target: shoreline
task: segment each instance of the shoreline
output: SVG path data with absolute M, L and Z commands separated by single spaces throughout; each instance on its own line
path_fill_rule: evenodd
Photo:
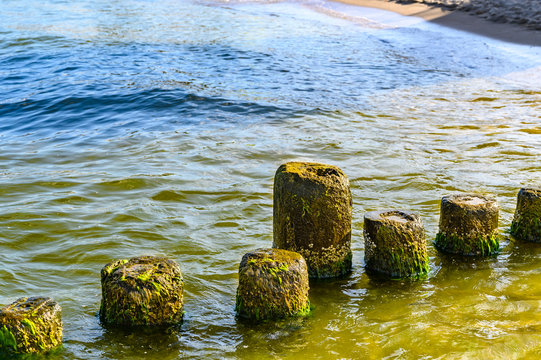
M 541 31 L 531 30 L 526 27 L 511 23 L 497 23 L 466 12 L 436 5 L 429 5 L 422 3 L 416 2 L 404 4 L 392 1 L 372 0 L 332 0 L 343 4 L 379 9 L 396 13 L 405 16 L 410 16 L 417 17 L 430 22 L 458 30 L 464 31 L 507 42 L 531 46 L 541 46 Z

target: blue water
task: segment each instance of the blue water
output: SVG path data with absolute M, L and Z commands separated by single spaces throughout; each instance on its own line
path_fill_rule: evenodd
M 450 35 L 443 40 L 440 32 L 414 28 L 368 29 L 342 19 L 334 19 L 296 3 L 248 4 L 131 1 L 112 4 L 105 2 L 72 4 L 64 2 L 3 1 L 0 56 L 0 80 L 2 85 L 0 115 L 4 120 L 0 128 L 2 134 L 33 134 L 38 137 L 59 131 L 97 131 L 103 136 L 115 137 L 130 129 L 163 131 L 184 124 L 223 122 L 228 123 L 281 119 L 310 111 L 367 110 L 366 97 L 383 91 L 448 81 L 459 78 L 504 74 L 534 64 L 531 54 L 517 57 L 512 51 L 491 47 L 482 41 Z
M 41 295 L 53 297 L 63 306 L 64 348 L 50 358 L 73 359 L 284 358 L 302 355 L 311 358 L 485 358 L 539 355 L 541 292 L 538 282 L 541 253 L 539 246 L 516 243 L 506 232 L 514 211 L 516 193 L 521 186 L 541 184 L 541 48 L 511 44 L 423 22 L 402 25 L 384 20 L 372 11 L 319 1 L 278 2 L 134 1 L 62 1 L 0 0 L 0 287 L 0 304 L 8 304 L 20 296 Z M 353 275 L 340 281 L 311 285 L 311 301 L 316 310 L 310 319 L 251 327 L 235 321 L 234 306 L 238 264 L 244 252 L 272 245 L 272 180 L 279 164 L 298 159 L 329 162 L 343 169 L 351 181 L 353 199 Z M 437 232 L 439 199 L 449 192 L 474 191 L 496 195 L 501 206 L 502 253 L 492 260 L 463 262 L 442 258 L 429 243 L 431 274 L 425 282 L 414 284 L 374 284 L 364 273 L 362 227 L 364 212 L 384 208 L 401 208 L 421 213 L 429 241 Z M 118 332 L 103 329 L 96 316 L 101 296 L 98 271 L 112 259 L 143 254 L 165 255 L 179 262 L 186 281 L 186 320 L 177 334 Z

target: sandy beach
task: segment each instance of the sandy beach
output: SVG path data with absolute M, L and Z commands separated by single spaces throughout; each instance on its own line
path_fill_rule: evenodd
M 336 0 L 342 3 L 391 11 L 402 15 L 419 17 L 437 24 L 505 41 L 526 45 L 541 46 L 541 0 L 506 1 L 496 0 L 426 0 L 407 3 L 383 0 Z

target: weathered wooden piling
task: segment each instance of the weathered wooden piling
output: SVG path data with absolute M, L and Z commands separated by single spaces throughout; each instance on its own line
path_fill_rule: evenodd
M 348 178 L 338 167 L 324 164 L 305 162 L 290 162 L 279 166 L 274 179 L 273 224 L 273 247 L 298 252 L 305 258 L 310 278 L 328 278 L 342 276 L 350 271 L 352 262 L 351 241 L 352 200 Z
M 522 188 L 517 195 L 517 204 L 513 220 L 511 226 L 511 234 L 517 238 L 524 241 L 529 242 L 541 243 L 541 188 Z
M 419 215 L 410 212 L 395 210 L 386 210 L 382 211 L 373 211 L 364 215 L 365 264 L 367 271 L 382 274 L 393 278 L 416 277 L 425 276 L 429 270 L 429 260 L 427 252 L 426 241 L 423 225 Z
M 456 194 L 454 195 L 444 196 L 441 201 L 439 229 L 435 242 L 435 246 L 441 251 L 454 254 L 486 256 L 496 253 L 499 248 L 499 243 L 497 237 L 499 207 L 495 198 L 476 194 Z
M 0 355 L 7 354 L 44 353 L 62 344 L 62 331 L 61 308 L 54 300 L 46 297 L 24 297 L 18 299 L 13 303 L 0 309 Z
M 100 309 L 100 319 L 103 324 L 126 326 L 172 325 L 180 323 L 183 317 L 183 279 L 178 263 L 162 257 L 142 256 L 132 258 L 128 260 L 117 260 L 106 265 L 101 271 L 102 297 Z
M 256 321 L 306 315 L 310 312 L 310 304 L 308 296 L 309 286 L 308 274 L 306 262 L 300 254 L 282 249 L 258 249 L 243 256 L 239 268 L 239 283 L 236 300 L 236 311 L 239 317 Z

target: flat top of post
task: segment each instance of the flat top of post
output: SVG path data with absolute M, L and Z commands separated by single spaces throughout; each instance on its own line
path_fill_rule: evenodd
M 461 205 L 469 207 L 476 207 L 489 204 L 496 204 L 496 200 L 494 197 L 485 195 L 469 193 L 463 193 L 461 194 L 457 194 L 449 195 L 442 197 L 442 203 L 447 202 L 453 203 L 460 206 Z
M 242 267 L 248 264 L 265 263 L 270 266 L 277 266 L 277 264 L 287 263 L 291 263 L 293 261 L 304 261 L 303 257 L 299 253 L 283 249 L 272 248 L 268 249 L 257 249 L 253 251 L 246 253 L 243 257 L 241 261 L 241 267 Z M 250 260 L 258 260 L 254 262 L 250 262 Z
M 153 256 L 146 256 L 133 257 L 128 260 L 119 260 L 109 263 L 102 269 L 102 273 L 105 273 L 105 277 L 109 276 L 116 275 L 128 278 L 138 279 L 138 278 L 142 279 L 142 275 L 147 278 L 158 276 L 163 273 L 180 274 L 180 267 L 176 262 L 165 257 Z
M 462 199 L 462 203 L 463 202 L 469 205 L 479 205 L 484 203 L 483 199 L 482 199 L 478 197 L 469 197 Z
M 55 301 L 48 297 L 23 297 L 18 299 L 14 302 L 0 309 L 0 313 L 10 313 L 23 315 L 23 314 L 36 312 L 39 309 L 45 306 L 56 305 Z
M 408 219 L 404 217 L 396 215 L 393 214 L 393 215 L 386 216 L 385 218 L 392 221 L 396 222 L 407 223 L 408 221 Z
M 420 217 L 416 214 L 408 211 L 398 210 L 391 210 L 387 209 L 387 210 L 372 211 L 365 214 L 365 218 L 374 221 L 379 221 L 379 220 L 392 222 L 397 223 L 402 223 L 404 224 L 410 222 L 417 221 Z
M 541 187 L 524 187 L 520 189 L 519 194 L 525 195 L 526 194 L 536 197 L 541 197 Z
M 335 166 L 316 162 L 289 162 L 284 164 L 279 167 L 278 172 L 282 172 L 298 174 L 300 177 L 307 178 L 316 178 L 332 176 L 345 177 L 345 175 L 341 169 Z

